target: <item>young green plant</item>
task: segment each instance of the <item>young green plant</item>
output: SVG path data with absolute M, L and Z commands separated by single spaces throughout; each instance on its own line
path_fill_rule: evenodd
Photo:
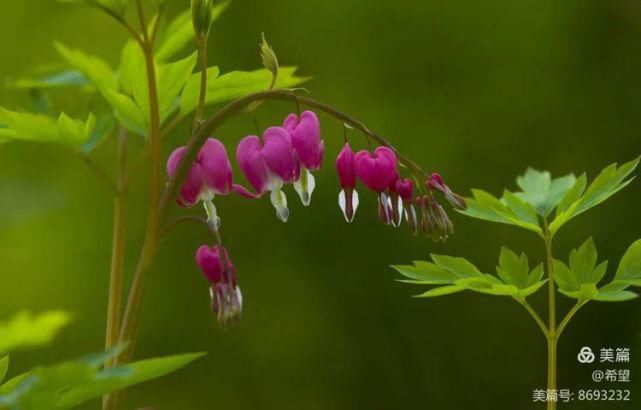
M 547 389 L 554 392 L 557 388 L 557 348 L 559 339 L 576 313 L 589 301 L 614 302 L 626 301 L 636 298 L 637 294 L 627 289 L 632 286 L 641 286 L 641 240 L 634 242 L 624 254 L 611 281 L 606 284 L 600 284 L 607 271 L 608 261 L 599 263 L 594 241 L 590 238 L 570 253 L 568 264 L 554 258 L 553 239 L 560 229 L 573 218 L 598 205 L 628 185 L 635 178 L 630 176 L 639 163 L 637 159 L 619 166 L 613 164 L 607 167 L 588 185 L 586 174 L 580 176 L 568 175 L 552 180 L 550 173 L 530 169 L 516 180 L 520 191 L 513 192 L 505 190 L 501 198 L 481 190 L 472 190 L 473 196 L 467 200 L 468 208 L 459 212 L 473 218 L 515 226 L 535 233 L 541 240 L 545 248 L 545 262 L 532 267 L 525 253 L 518 255 L 506 247 L 501 249 L 495 275 L 485 273 L 464 258 L 434 255 L 431 262 L 419 261 L 411 265 L 393 266 L 399 273 L 406 277 L 402 282 L 421 285 L 439 285 L 417 296 L 434 297 L 468 290 L 491 295 L 510 297 L 523 306 L 536 322 L 547 342 L 548 357 Z M 547 323 L 528 302 L 527 298 L 547 285 L 548 300 Z M 557 317 L 556 290 L 575 301 L 574 305 L 559 322 Z M 548 399 L 547 409 L 556 409 L 556 402 Z

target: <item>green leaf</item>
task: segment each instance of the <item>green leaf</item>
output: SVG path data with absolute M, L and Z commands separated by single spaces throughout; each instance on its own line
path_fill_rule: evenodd
M 113 118 L 109 115 L 105 115 L 98 118 L 92 133 L 87 141 L 83 145 L 80 150 L 87 155 L 90 152 L 107 138 L 113 130 L 115 125 Z
M 575 175 L 569 175 L 556 179 L 552 180 L 549 172 L 545 171 L 539 171 L 532 168 L 529 168 L 524 175 L 517 178 L 517 183 L 522 191 L 515 194 L 534 207 L 540 216 L 545 217 L 555 208 L 562 199 L 565 194 L 574 184 L 576 180 Z
M 592 283 L 589 279 L 592 273 L 595 268 L 598 256 L 595 244 L 592 238 L 589 238 L 577 249 L 572 250 L 569 256 L 569 267 L 577 281 L 582 284 L 585 283 Z
M 438 267 L 451 273 L 458 278 L 465 278 L 478 276 L 482 276 L 482 272 L 479 271 L 478 268 L 464 258 L 439 255 L 435 255 L 431 255 L 432 259 Z
M 127 129 L 139 135 L 146 136 L 147 129 L 145 119 L 146 117 L 138 105 L 129 97 L 114 90 L 108 89 L 103 92 L 103 97 L 107 100 L 114 110 L 114 115 L 119 122 Z
M 179 52 L 189 45 L 194 44 L 195 40 L 195 35 L 191 15 L 191 11 L 187 10 L 179 15 L 171 21 L 164 33 L 161 37 L 155 53 L 156 60 L 161 63 L 170 60 Z M 213 7 L 212 18 L 214 22 L 226 9 L 230 3 L 228 0 L 217 4 Z
M 0 383 L 3 381 L 7 373 L 9 366 L 9 356 L 7 355 L 1 358 L 0 359 Z
M 641 239 L 634 242 L 626 251 L 620 262 L 613 281 L 618 281 L 635 282 L 641 279 Z
M 560 292 L 571 298 L 573 298 L 583 302 L 596 299 L 598 292 L 596 285 L 592 283 L 588 283 L 586 284 L 580 284 L 579 291 L 567 291 L 560 289 Z
M 550 233 L 553 235 L 566 223 L 573 218 L 593 207 L 598 205 L 628 185 L 635 177 L 627 178 L 637 166 L 639 162 L 638 158 L 619 167 L 615 164 L 606 167 L 593 181 L 579 198 L 570 203 L 571 197 L 562 199 L 562 212 L 558 212 L 555 218 L 549 226 Z M 581 186 L 571 188 L 567 195 L 571 194 L 575 198 Z
M 67 63 L 84 74 L 99 90 L 109 89 L 116 90 L 118 86 L 117 78 L 115 73 L 105 61 L 95 56 L 89 55 L 79 50 L 70 49 L 60 42 L 54 42 L 54 47 Z
M 144 55 L 138 43 L 133 40 L 129 40 L 125 45 L 121 53 L 120 63 L 118 69 L 118 78 L 121 90 L 126 94 L 130 96 L 133 96 L 134 85 L 141 75 L 146 75 L 146 65 Z
M 413 265 L 404 265 L 392 266 L 392 268 L 399 272 L 402 275 L 418 282 L 419 283 L 428 285 L 431 284 L 451 284 L 458 277 L 430 262 L 415 261 Z
M 520 227 L 537 233 L 541 235 L 542 231 L 538 224 L 533 223 L 532 216 L 526 204 L 513 196 L 508 194 L 503 197 L 503 202 L 487 192 L 480 190 L 472 189 L 473 198 L 466 198 L 467 209 L 458 211 L 467 216 L 488 221 L 512 225 Z M 516 210 L 516 212 L 512 208 Z
M 578 291 L 580 287 L 579 281 L 573 274 L 569 267 L 561 261 L 554 259 L 553 264 L 554 278 L 561 291 L 569 292 Z
M 579 178 L 577 178 L 574 184 L 565 194 L 557 207 L 556 214 L 558 215 L 566 210 L 576 201 L 582 196 L 585 191 L 587 184 L 587 178 L 584 172 Z
M 528 286 L 529 276 L 529 265 L 527 257 L 523 252 L 520 257 L 506 247 L 502 247 L 499 259 L 499 265 L 497 268 L 497 272 L 500 278 L 507 284 L 513 285 L 519 288 L 524 288 Z
M 597 301 L 608 302 L 619 302 L 628 301 L 636 298 L 640 295 L 630 291 L 624 290 L 613 292 L 603 292 L 602 293 L 600 289 L 597 296 L 593 299 Z
M 91 399 L 98 398 L 108 393 L 120 390 L 124 388 L 166 375 L 179 369 L 191 363 L 197 359 L 203 357 L 206 353 L 191 353 L 138 361 L 125 366 L 120 367 L 99 372 L 88 382 L 73 387 L 63 392 L 60 395 L 56 403 L 58 407 L 66 408 L 76 406 Z
M 70 316 L 66 313 L 62 311 L 51 311 L 35 316 L 30 313 L 25 311 L 17 314 L 7 322 L 0 323 L 0 354 L 12 351 L 19 348 L 36 347 L 43 346 L 49 344 L 59 331 L 70 322 Z
M 20 89 L 42 89 L 53 88 L 76 87 L 87 87 L 90 83 L 86 76 L 81 71 L 72 69 L 58 69 L 52 70 L 48 69 L 48 71 L 30 76 L 21 77 L 7 82 L 8 87 Z
M 415 297 L 424 298 L 442 296 L 459 292 L 464 290 L 464 289 L 455 285 L 451 285 L 447 286 L 443 286 L 431 289 L 421 294 Z
M 180 102 L 179 98 L 182 91 L 191 77 L 197 60 L 197 54 L 195 53 L 188 57 L 175 63 L 162 66 L 159 73 L 159 103 L 161 118 L 162 122 L 170 115 L 179 108 Z
M 57 143 L 71 147 L 76 149 L 82 147 L 91 137 L 95 129 L 96 124 L 95 117 L 90 113 L 86 121 L 71 118 L 64 113 L 61 113 L 57 120 L 46 115 L 12 111 L 0 108 L 0 123 L 4 124 L 4 128 L 0 130 L 0 138 L 7 140 L 18 140 L 36 142 Z
M 267 69 L 261 69 L 250 72 L 242 71 L 235 71 L 227 73 L 217 78 L 212 81 L 208 81 L 206 97 L 206 104 L 210 105 L 218 103 L 230 101 L 244 96 L 253 93 L 267 90 L 271 82 L 272 75 Z M 180 115 L 185 116 L 196 108 L 198 104 L 198 92 L 194 92 L 193 85 L 194 80 L 198 84 L 200 74 L 196 74 L 190 79 L 186 88 L 187 92 L 182 94 L 180 105 Z M 295 75 L 297 67 L 280 67 L 279 74 L 275 88 L 289 88 L 300 84 L 308 80 L 308 77 L 300 77 Z
M 522 200 L 514 194 L 506 190 L 501 200 L 512 212 L 516 217 L 519 220 L 528 224 L 538 226 L 538 218 L 536 209 L 529 203 Z

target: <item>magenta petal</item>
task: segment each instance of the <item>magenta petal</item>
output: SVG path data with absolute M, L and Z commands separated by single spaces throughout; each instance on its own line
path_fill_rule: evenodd
M 341 187 L 345 189 L 355 187 L 356 183 L 355 156 L 348 142 L 346 143 L 337 157 L 335 165 L 339 178 Z
M 299 121 L 294 114 L 290 114 L 286 119 L 284 123 L 284 127 L 291 132 L 293 146 L 297 152 L 300 159 L 303 164 L 307 169 L 312 170 L 318 169 L 321 165 L 324 149 L 324 144 L 321 138 L 321 134 L 320 123 L 315 113 L 311 111 L 306 111 L 301 114 Z
M 170 179 L 173 179 L 178 169 L 179 164 L 183 157 L 186 147 L 182 146 L 174 150 L 169 157 L 167 163 L 166 167 L 167 173 Z
M 411 202 L 413 194 L 413 184 L 411 179 L 404 179 L 402 180 L 397 180 L 395 183 L 395 189 L 404 202 Z
M 204 180 L 206 185 L 217 194 L 226 194 L 231 190 L 232 182 L 232 171 L 231 164 L 227 156 L 226 150 L 224 146 L 220 141 L 213 138 L 208 138 L 200 150 L 198 156 L 198 161 L 202 167 Z
M 222 277 L 222 265 L 220 259 L 219 251 L 217 246 L 213 248 L 203 245 L 198 248 L 196 255 L 196 261 L 204 275 L 210 282 L 217 283 L 221 281 Z
M 398 177 L 396 156 L 392 150 L 386 147 L 378 147 L 373 154 L 363 150 L 358 152 L 355 157 L 356 171 L 358 176 L 368 188 L 376 192 L 382 192 L 386 190 L 394 180 Z
M 238 145 L 236 154 L 238 163 L 240 168 L 252 186 L 257 192 L 260 195 L 265 192 L 269 179 L 269 174 L 264 160 L 261 154 L 262 145 L 260 139 L 256 136 L 247 136 L 241 140 Z
M 289 132 L 285 129 L 281 127 L 270 127 L 264 132 L 263 136 L 264 144 L 261 153 L 266 165 L 275 174 L 285 183 L 291 182 L 298 179 L 300 168 L 298 161 L 294 152 Z
M 197 203 L 202 189 L 203 173 L 202 168 L 199 163 L 194 163 L 191 168 L 187 177 L 180 191 L 180 199 L 179 204 L 186 207 L 190 207 Z

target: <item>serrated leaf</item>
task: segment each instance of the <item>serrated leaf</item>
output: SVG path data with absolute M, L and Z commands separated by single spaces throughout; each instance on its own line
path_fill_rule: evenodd
M 441 296 L 455 293 L 465 290 L 455 285 L 450 285 L 448 286 L 444 286 L 431 289 L 419 295 L 415 296 L 419 298 L 424 298 Z
M 94 128 L 86 142 L 81 146 L 81 151 L 86 154 L 90 153 L 93 149 L 102 143 L 110 134 L 113 130 L 115 125 L 113 118 L 109 115 L 104 115 L 98 118 Z
M 50 311 L 35 316 L 29 312 L 24 311 L 17 314 L 7 322 L 0 323 L 0 355 L 20 348 L 37 347 L 49 344 L 59 331 L 70 322 L 70 317 L 66 312 L 60 311 Z
M 556 207 L 566 193 L 574 184 L 576 180 L 575 175 L 568 175 L 552 180 L 549 172 L 545 171 L 539 171 L 532 168 L 529 168 L 524 175 L 517 178 L 517 183 L 522 191 L 515 194 L 520 198 L 532 205 L 540 216 L 545 217 Z
M 433 261 L 438 267 L 451 273 L 458 278 L 465 278 L 478 276 L 482 276 L 482 272 L 479 271 L 477 267 L 465 259 L 460 257 L 455 257 L 440 255 L 435 255 L 431 255 Z
M 525 218 L 526 220 L 521 219 L 503 202 L 487 192 L 480 190 L 472 189 L 473 198 L 466 198 L 467 208 L 464 210 L 459 210 L 459 212 L 467 216 L 488 221 L 518 226 L 519 227 L 530 230 L 539 234 L 543 234 L 541 228 L 536 224 L 532 223 L 530 217 Z
M 569 267 L 579 283 L 590 283 L 589 279 L 592 273 L 595 268 L 598 256 L 595 244 L 592 238 L 588 238 L 579 248 L 571 251 L 569 258 Z
M 544 269 L 542 264 L 540 264 L 534 269 L 533 269 L 528 278 L 528 287 L 536 284 L 541 281 L 544 275 L 545 274 Z
M 50 143 L 56 143 L 77 149 L 81 147 L 91 136 L 94 130 L 95 124 L 95 117 L 90 113 L 86 121 L 71 118 L 64 113 L 61 113 L 57 120 L 47 115 L 12 111 L 6 109 L 0 108 L 0 123 L 4 124 L 4 128 L 0 129 L 0 137 L 6 141 L 15 140 Z
M 3 381 L 8 371 L 9 367 L 9 356 L 7 355 L 1 358 L 0 359 L 0 383 Z
M 587 184 L 587 177 L 585 173 L 578 178 L 576 180 L 573 186 L 567 191 L 557 207 L 556 215 L 564 212 L 566 210 L 576 201 L 582 196 L 585 191 Z
M 526 223 L 538 226 L 538 221 L 537 212 L 535 208 L 529 203 L 522 200 L 517 196 L 510 192 L 506 190 L 503 195 L 502 200 L 518 219 Z
M 578 291 L 580 287 L 578 280 L 572 273 L 570 269 L 566 264 L 561 261 L 555 259 L 553 262 L 553 266 L 554 278 L 561 291 L 570 292 L 574 291 Z
M 528 286 L 529 274 L 529 263 L 526 255 L 522 253 L 519 257 L 517 255 L 506 247 L 502 247 L 499 259 L 499 265 L 497 268 L 497 272 L 502 280 L 507 284 L 516 286 L 518 288 L 524 288 Z
M 641 280 L 641 239 L 636 241 L 627 249 L 620 262 L 613 281 L 636 281 Z
M 115 90 L 118 85 L 116 75 L 109 65 L 103 60 L 95 56 L 89 55 L 79 50 L 72 49 L 59 42 L 54 42 L 54 46 L 60 55 L 64 58 L 67 63 L 84 74 L 100 91 L 105 88 Z
M 265 69 L 261 69 L 253 71 L 235 71 L 227 73 L 217 78 L 212 81 L 208 81 L 206 97 L 206 104 L 210 105 L 218 103 L 230 101 L 252 93 L 267 90 L 272 80 L 272 73 Z M 300 77 L 295 75 L 297 67 L 280 67 L 279 73 L 275 88 L 287 88 L 296 86 L 308 80 L 308 77 Z M 198 104 L 198 93 L 189 92 L 181 97 L 180 108 L 180 115 L 185 116 L 196 108 Z M 194 81 L 193 77 L 190 81 Z
M 61 393 L 56 403 L 57 407 L 70 407 L 78 405 L 92 399 L 98 398 L 108 393 L 120 390 L 124 388 L 166 375 L 175 371 L 204 356 L 206 353 L 191 353 L 151 359 L 143 360 L 120 367 L 99 372 L 89 381 L 71 388 Z
M 616 193 L 627 186 L 635 177 L 627 178 L 637 166 L 639 162 L 638 158 L 619 167 L 615 164 L 611 164 L 600 173 L 588 187 L 582 196 L 569 205 L 564 202 L 564 211 L 557 214 L 549 227 L 550 232 L 553 236 L 565 223 L 591 208 L 600 204 Z

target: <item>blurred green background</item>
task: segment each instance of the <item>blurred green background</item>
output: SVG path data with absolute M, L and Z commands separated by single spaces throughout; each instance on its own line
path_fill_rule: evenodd
M 207 358 L 164 379 L 135 388 L 127 395 L 127 408 L 184 409 L 543 409 L 532 403 L 532 389 L 545 387 L 545 342 L 526 312 L 511 300 L 468 293 L 430 300 L 411 299 L 418 290 L 398 283 L 388 265 L 426 258 L 430 252 L 465 256 L 487 271 L 493 270 L 502 243 L 540 261 L 543 248 L 533 234 L 453 215 L 458 233 L 444 245 L 378 224 L 373 195 L 364 193 L 355 224 L 345 225 L 336 203 L 338 188 L 332 165 L 343 135 L 335 120 L 323 118 L 327 155 L 310 208 L 303 208 L 290 189 L 291 221 L 285 225 L 277 221 L 267 199 L 254 202 L 232 197 L 218 201 L 225 236 L 245 298 L 245 317 L 240 324 L 222 331 L 210 313 L 207 287 L 194 262 L 194 250 L 208 238 L 198 226 L 183 226 L 164 242 L 146 298 L 138 358 L 189 351 L 209 351 Z M 332 104 L 366 122 L 427 169 L 440 171 L 451 186 L 467 195 L 473 186 L 498 194 L 529 166 L 550 170 L 555 175 L 586 171 L 591 178 L 606 164 L 629 160 L 641 153 L 641 3 L 635 0 L 496 0 L 492 1 L 432 0 L 400 1 L 376 0 L 236 1 L 214 27 L 210 61 L 225 70 L 258 68 L 257 45 L 261 31 L 266 32 L 282 63 L 296 66 L 315 79 L 307 84 L 313 97 Z M 112 199 L 103 187 L 75 156 L 56 146 L 17 143 L 0 146 L 0 318 L 22 309 L 64 308 L 74 313 L 74 323 L 51 348 L 13 355 L 14 371 L 102 349 L 110 252 Z M 43 0 L 0 4 L 0 78 L 16 77 L 44 63 L 60 61 L 51 45 L 54 39 L 99 55 L 116 66 L 126 33 L 99 12 Z M 600 388 L 590 381 L 590 370 L 575 363 L 580 346 L 632 348 L 632 383 L 617 388 L 632 388 L 632 403 L 571 403 L 562 409 L 633 409 L 641 400 L 641 301 L 625 304 L 591 303 L 578 314 L 560 343 L 559 386 L 566 388 Z M 613 199 L 575 221 L 557 237 L 557 256 L 565 258 L 571 249 L 593 234 L 602 258 L 617 261 L 629 244 L 641 236 L 641 187 L 637 181 Z M 143 175 L 129 203 L 128 273 L 134 268 L 143 232 L 146 191 Z M 96 101 L 87 95 L 60 91 L 52 94 L 57 106 L 78 114 Z M 246 115 L 225 126 L 217 137 L 232 144 L 255 129 Z M 294 107 L 283 102 L 263 105 L 257 116 L 262 127 L 277 122 Z M 0 88 L 0 106 L 28 107 L 26 93 Z M 113 172 L 114 144 L 109 141 L 94 153 L 95 160 Z M 168 140 L 167 152 L 186 141 L 187 125 Z M 188 0 L 169 1 L 172 15 L 188 6 Z M 544 292 L 534 297 L 533 305 L 544 308 Z M 571 301 L 561 296 L 561 307 L 567 310 Z M 354 146 L 364 141 L 354 132 Z

